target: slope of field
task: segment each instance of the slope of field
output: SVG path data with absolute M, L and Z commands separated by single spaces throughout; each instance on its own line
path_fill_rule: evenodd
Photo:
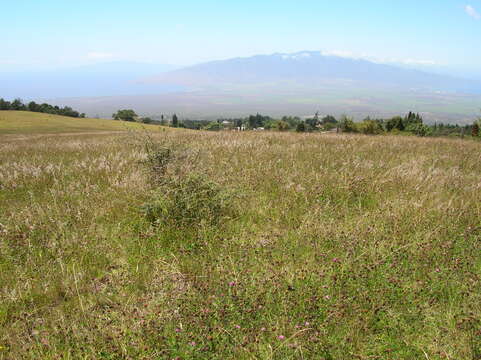
M 0 142 L 0 359 L 467 359 L 481 358 L 481 142 L 459 140 L 283 133 L 208 133 L 179 130 L 155 133 L 144 142 L 137 136 L 122 134 L 31 137 L 31 141 Z M 223 197 L 205 198 L 206 204 L 189 203 L 214 185 L 228 194 L 229 212 L 222 212 Z M 190 214 L 199 220 L 187 223 L 185 203 L 209 207 L 213 211 Z M 178 201 L 164 201 L 168 191 L 154 191 L 157 186 L 189 185 L 170 194 Z M 144 212 L 158 205 L 161 223 L 145 217 Z M 145 160 L 158 161 L 163 167 L 147 168 Z M 163 179 L 154 183 L 153 170 Z M 144 153 L 146 143 L 155 153 Z M 208 222 L 218 215 L 220 222 Z M 161 145 L 157 151 L 151 140 Z
M 110 132 L 115 131 L 125 131 L 131 129 L 139 129 L 144 128 L 152 130 L 158 129 L 157 126 L 134 123 L 122 122 L 113 120 L 82 118 L 75 118 L 41 113 L 22 111 L 0 111 L 0 134 L 30 134 L 63 133 L 93 132 L 104 131 Z

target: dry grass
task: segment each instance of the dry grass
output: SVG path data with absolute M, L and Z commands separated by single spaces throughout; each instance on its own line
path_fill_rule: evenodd
M 148 175 L 138 162 L 146 156 L 125 134 L 111 134 L 32 137 L 27 141 L 0 137 L 0 358 L 179 359 L 481 359 L 481 143 L 457 140 L 280 133 L 209 133 L 180 131 L 154 133 L 153 138 L 170 146 L 179 146 L 201 152 L 195 163 L 182 163 L 241 196 L 237 197 L 238 216 L 218 226 L 204 226 L 196 232 L 186 228 L 152 227 L 143 217 L 139 207 L 149 199 L 151 188 Z

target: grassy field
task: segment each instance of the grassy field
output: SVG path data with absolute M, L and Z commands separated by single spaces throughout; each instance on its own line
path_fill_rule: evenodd
M 23 111 L 0 111 L 0 134 L 53 134 L 106 131 L 104 132 L 122 131 L 145 128 L 153 131 L 158 130 L 158 126 L 124 122 L 112 120 L 98 119 L 87 119 L 67 117 L 55 115 Z
M 157 127 L 155 133 L 82 133 L 95 130 L 113 130 L 97 120 L 49 120 L 50 127 L 28 127 L 29 118 L 20 113 L 18 122 L 0 120 L 0 132 L 23 133 L 19 124 L 27 127 L 22 139 L 0 134 L 0 359 L 481 359 L 481 142 L 389 136 L 363 136 L 283 133 L 163 131 Z M 35 136 L 34 132 L 73 132 L 73 128 L 81 134 Z

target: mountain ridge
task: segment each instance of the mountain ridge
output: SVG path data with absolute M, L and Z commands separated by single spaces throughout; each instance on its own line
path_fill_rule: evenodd
M 380 88 L 385 87 L 394 88 L 415 89 L 427 91 L 472 92 L 481 92 L 481 83 L 465 79 L 418 70 L 405 68 L 389 64 L 383 64 L 363 59 L 350 58 L 324 54 L 318 51 L 303 51 L 294 53 L 276 53 L 268 55 L 256 55 L 248 57 L 239 57 L 223 60 L 218 60 L 194 65 L 171 71 L 153 77 L 141 79 L 144 83 L 167 84 L 173 84 L 192 87 L 194 89 L 215 88 L 220 89 L 236 85 L 255 85 L 268 82 L 276 84 L 283 81 L 294 82 L 305 87 L 333 86 L 333 82 L 338 82 L 342 86 L 364 86 Z

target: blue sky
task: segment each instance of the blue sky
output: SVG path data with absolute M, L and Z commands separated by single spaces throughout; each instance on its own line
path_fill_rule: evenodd
M 2 0 L 0 30 L 4 37 L 0 51 L 0 68 L 62 66 L 73 66 L 95 62 L 123 60 L 185 65 L 211 60 L 278 52 L 292 52 L 304 50 L 321 50 L 328 53 L 360 57 L 389 62 L 432 64 L 476 69 L 481 67 L 481 0 L 304 0 L 290 1 L 280 0 L 206 1 L 186 0 L 169 1 L 157 0 L 84 0 L 80 1 L 60 0 Z

